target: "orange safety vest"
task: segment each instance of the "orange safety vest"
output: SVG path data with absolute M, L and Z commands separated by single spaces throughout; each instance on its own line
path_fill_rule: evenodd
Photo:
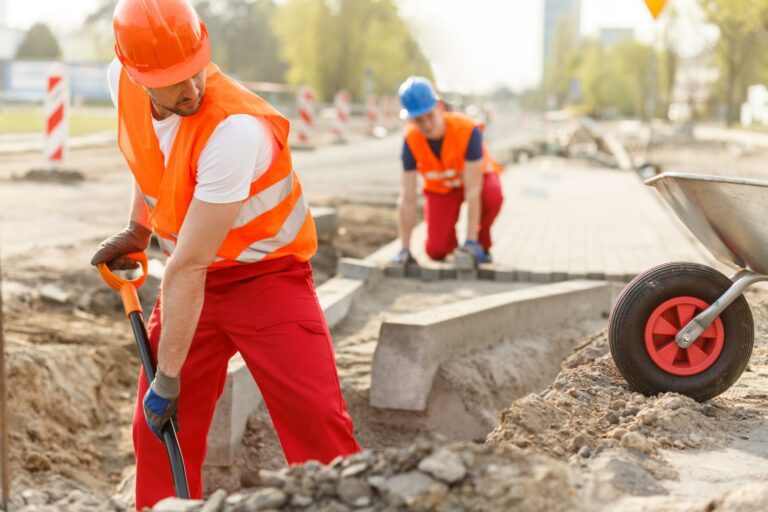
M 162 248 L 168 256 L 172 254 L 195 189 L 198 159 L 215 129 L 228 116 L 242 114 L 264 117 L 279 145 L 279 152 L 269 169 L 251 185 L 249 196 L 243 203 L 236 221 L 218 251 L 211 269 L 263 261 L 290 255 L 301 261 L 307 261 L 317 250 L 315 225 L 303 194 L 301 185 L 293 169 L 288 140 L 290 122 L 263 99 L 247 90 L 225 75 L 212 63 L 206 69 L 206 92 L 200 109 L 196 114 L 182 118 L 170 155 L 167 168 L 153 128 L 150 100 L 143 88 L 130 80 L 124 69 L 121 74 L 118 96 L 118 144 L 134 176 L 150 210 L 149 223 L 158 236 Z
M 452 112 L 442 112 L 445 125 L 445 131 L 440 158 L 435 155 L 426 138 L 412 122 L 405 127 L 405 137 L 409 147 L 416 161 L 418 171 L 423 179 L 425 191 L 446 194 L 455 189 L 464 187 L 463 174 L 465 166 L 465 157 L 472 133 L 475 127 L 483 128 L 482 124 L 467 116 Z M 502 171 L 503 167 L 492 158 L 484 142 L 482 168 L 484 173 L 497 173 Z

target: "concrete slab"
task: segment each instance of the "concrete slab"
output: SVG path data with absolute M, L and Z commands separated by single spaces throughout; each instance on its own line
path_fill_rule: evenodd
M 354 299 L 365 287 L 365 281 L 337 276 L 325 282 L 317 289 L 318 299 L 325 315 L 328 326 L 332 328 L 347 316 Z
M 204 464 L 211 466 L 227 466 L 233 463 L 236 450 L 244 434 L 248 418 L 258 407 L 262 401 L 261 395 L 242 357 L 238 353 L 229 362 L 226 382 L 223 393 L 219 398 L 207 441 L 208 445 L 206 458 Z
M 383 275 L 383 269 L 378 265 L 371 261 L 352 258 L 343 258 L 339 260 L 337 267 L 337 274 L 342 277 L 349 279 L 362 280 L 369 286 L 375 285 Z
M 382 326 L 373 362 L 370 401 L 372 407 L 419 411 L 425 410 L 436 372 L 443 363 L 471 352 L 483 349 L 505 340 L 513 339 L 574 322 L 601 318 L 607 314 L 614 299 L 618 293 L 618 287 L 604 282 L 582 281 L 568 281 L 481 297 L 436 308 L 430 311 L 404 316 L 385 322 Z

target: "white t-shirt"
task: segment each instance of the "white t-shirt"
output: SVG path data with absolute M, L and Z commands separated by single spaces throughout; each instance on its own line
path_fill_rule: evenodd
M 198 163 L 197 180 L 194 197 L 202 201 L 217 204 L 231 203 L 245 200 L 249 195 L 250 184 L 266 172 L 280 148 L 264 118 L 244 114 L 229 116 L 217 126 L 200 155 Z M 172 113 L 168 118 L 161 120 L 151 119 L 166 166 L 182 117 Z M 113 103 L 117 107 L 119 80 L 122 66 L 116 58 L 108 68 L 108 82 Z

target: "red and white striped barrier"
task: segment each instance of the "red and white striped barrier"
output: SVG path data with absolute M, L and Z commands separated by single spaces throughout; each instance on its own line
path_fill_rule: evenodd
M 400 119 L 399 115 L 400 111 L 400 100 L 396 97 L 388 96 L 383 99 L 382 115 L 384 119 L 384 126 L 390 130 L 397 128 L 400 123 Z
M 375 136 L 377 129 L 381 123 L 381 116 L 380 112 L 379 101 L 376 96 L 371 95 L 366 100 L 366 109 L 367 131 L 368 136 Z
M 337 141 L 342 142 L 346 142 L 348 138 L 349 126 L 349 120 L 351 108 L 351 96 L 348 91 L 342 90 L 335 95 L 334 102 L 335 113 L 334 130 Z
M 297 103 L 298 101 L 298 135 L 300 143 L 307 146 L 311 145 L 314 132 L 315 106 L 315 95 L 313 90 L 309 87 L 301 87 L 298 92 Z
M 69 95 L 66 77 L 59 73 L 51 73 L 48 78 L 44 109 L 44 113 L 46 126 L 44 152 L 44 157 L 49 170 L 59 171 L 65 156 L 68 133 L 68 111 Z

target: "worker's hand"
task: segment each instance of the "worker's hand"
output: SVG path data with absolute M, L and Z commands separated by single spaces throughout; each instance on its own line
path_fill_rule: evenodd
M 177 409 L 177 403 L 180 390 L 180 377 L 168 377 L 162 371 L 158 370 L 155 378 L 151 384 L 144 398 L 143 403 L 144 412 L 146 421 L 149 427 L 158 439 L 162 441 L 162 432 L 164 425 L 175 416 Z
M 412 263 L 416 263 L 415 259 L 408 248 L 403 248 L 393 257 L 392 262 L 396 264 L 404 265 Z
M 477 242 L 473 240 L 467 240 L 462 247 L 462 251 L 466 252 L 472 255 L 476 263 L 484 263 L 486 259 L 486 253 L 483 247 Z
M 139 263 L 123 257 L 127 254 L 145 251 L 149 247 L 151 238 L 152 231 L 139 223 L 131 221 L 128 226 L 122 231 L 103 241 L 99 246 L 97 251 L 92 258 L 91 264 L 95 266 L 101 263 L 107 263 L 109 267 L 114 270 L 129 270 L 138 268 Z

